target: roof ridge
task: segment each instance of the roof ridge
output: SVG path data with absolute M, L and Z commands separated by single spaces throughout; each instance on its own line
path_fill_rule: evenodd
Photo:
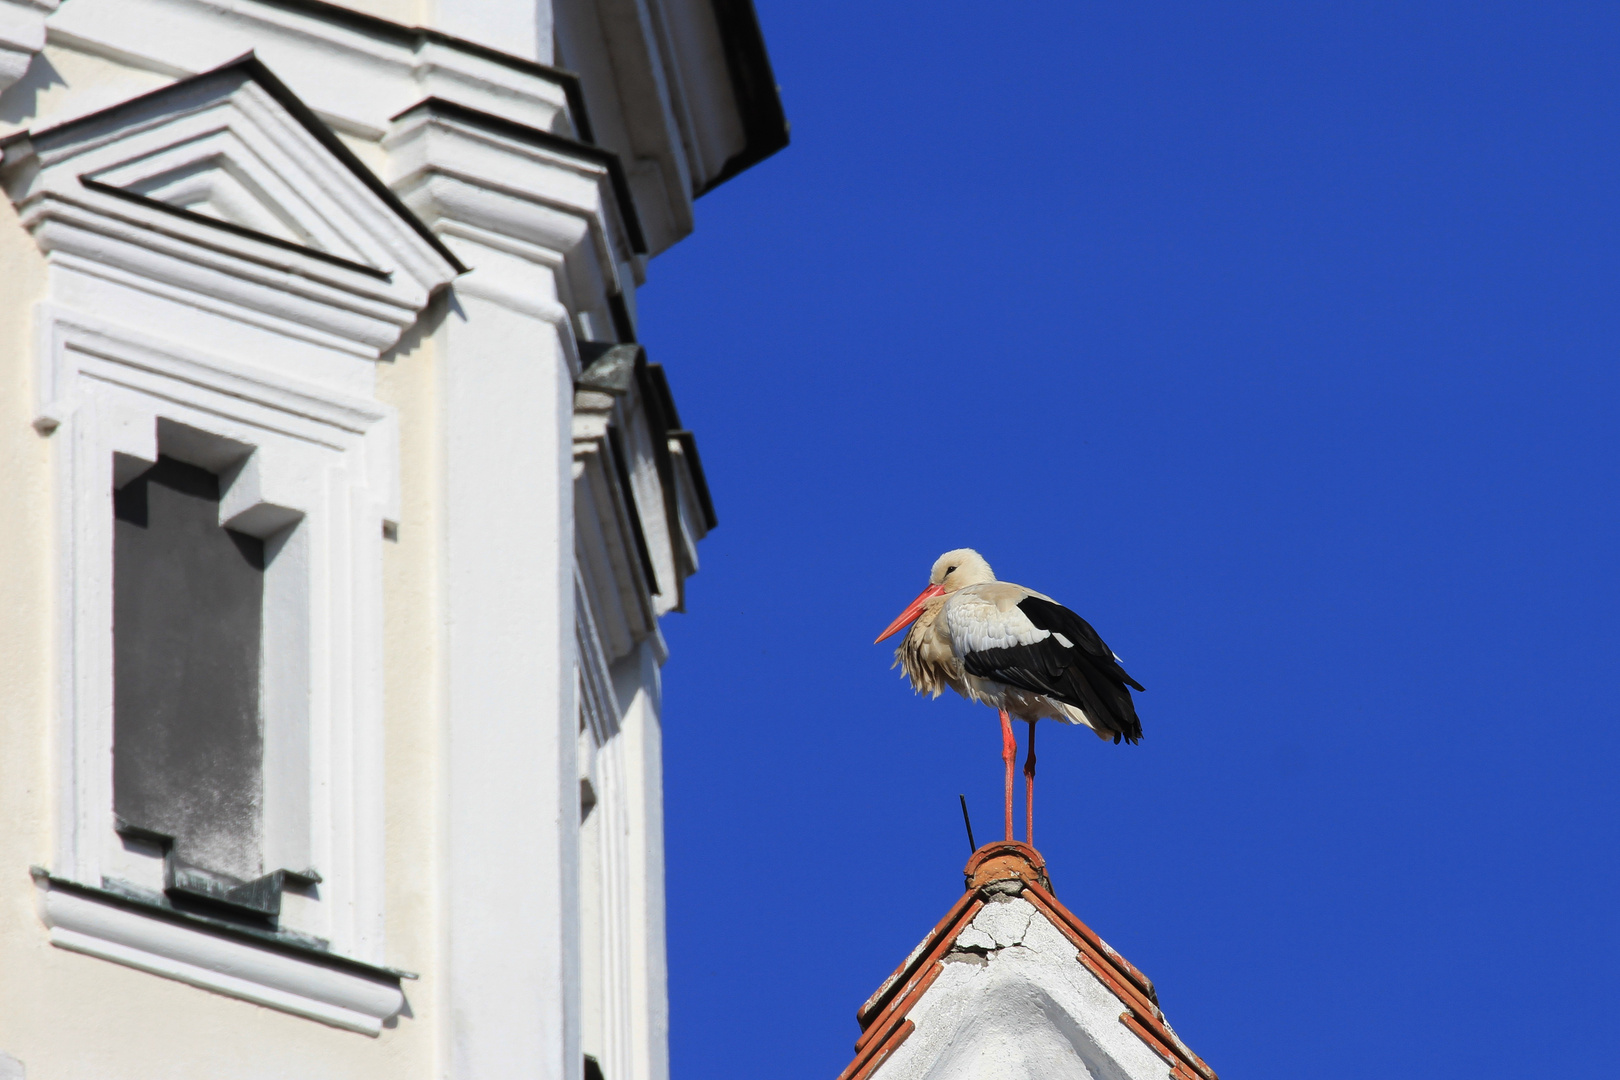
M 855 1044 L 855 1056 L 837 1080 L 866 1080 L 916 1029 L 908 1014 L 944 970 L 944 960 L 959 936 L 991 898 L 998 895 L 1020 896 L 1076 947 L 1076 959 L 1126 1007 L 1118 1019 L 1169 1064 L 1175 1080 L 1218 1080 L 1217 1074 L 1174 1033 L 1160 1008 L 1153 982 L 1056 899 L 1038 851 L 1015 841 L 998 841 L 976 850 L 965 868 L 967 890 L 919 944 L 856 1012 L 862 1031 Z

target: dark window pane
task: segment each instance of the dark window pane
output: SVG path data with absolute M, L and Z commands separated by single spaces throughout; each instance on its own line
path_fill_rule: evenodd
M 220 527 L 218 478 L 205 470 L 166 457 L 115 494 L 115 655 L 114 798 L 116 815 L 129 825 L 175 838 L 174 854 L 183 862 L 246 880 L 261 874 L 262 734 L 259 711 L 260 647 L 264 562 L 262 541 Z

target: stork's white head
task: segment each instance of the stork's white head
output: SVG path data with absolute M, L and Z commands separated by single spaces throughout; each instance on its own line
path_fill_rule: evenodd
M 930 584 L 942 587 L 946 594 L 964 587 L 992 582 L 996 580 L 991 568 L 982 556 L 974 550 L 965 548 L 950 551 L 940 556 L 933 565 L 930 576 Z
M 930 602 L 942 596 L 968 586 L 992 582 L 996 580 L 990 566 L 977 552 L 970 549 L 956 549 L 939 557 L 932 567 L 929 585 L 875 641 L 880 642 L 917 620 Z

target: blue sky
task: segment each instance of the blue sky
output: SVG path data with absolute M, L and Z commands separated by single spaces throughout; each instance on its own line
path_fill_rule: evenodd
M 959 895 L 967 848 L 955 797 L 966 792 L 981 839 L 995 831 L 1001 767 L 995 713 L 956 699 L 914 699 L 872 638 L 919 590 L 940 551 L 976 546 L 1002 576 L 1048 592 L 1093 622 L 1144 686 L 1140 747 L 1105 745 L 1082 730 L 1044 729 L 1036 836 L 1063 901 L 1152 977 L 1179 1033 L 1225 1077 L 1602 1076 L 1620 979 L 1616 906 L 1617 464 L 1620 364 L 1620 8 L 1592 4 L 802 4 L 759 0 L 794 145 L 699 202 L 697 234 L 657 260 L 641 297 L 643 337 L 698 437 L 720 516 L 682 615 L 665 621 L 674 656 L 665 671 L 670 953 L 675 1077 L 833 1078 L 849 1060 L 857 1006 Z

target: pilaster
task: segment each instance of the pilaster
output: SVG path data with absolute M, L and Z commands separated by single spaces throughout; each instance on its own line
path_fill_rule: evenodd
M 461 1080 L 518 1076 L 567 1078 L 580 1076 L 579 813 L 571 421 L 578 353 L 571 311 L 591 310 L 624 285 L 631 238 L 614 200 L 611 170 L 597 151 L 465 109 L 428 101 L 400 115 L 386 141 L 393 189 L 472 270 L 457 281 L 448 314 L 435 334 L 441 369 L 446 700 L 447 1006 L 449 1073 Z

